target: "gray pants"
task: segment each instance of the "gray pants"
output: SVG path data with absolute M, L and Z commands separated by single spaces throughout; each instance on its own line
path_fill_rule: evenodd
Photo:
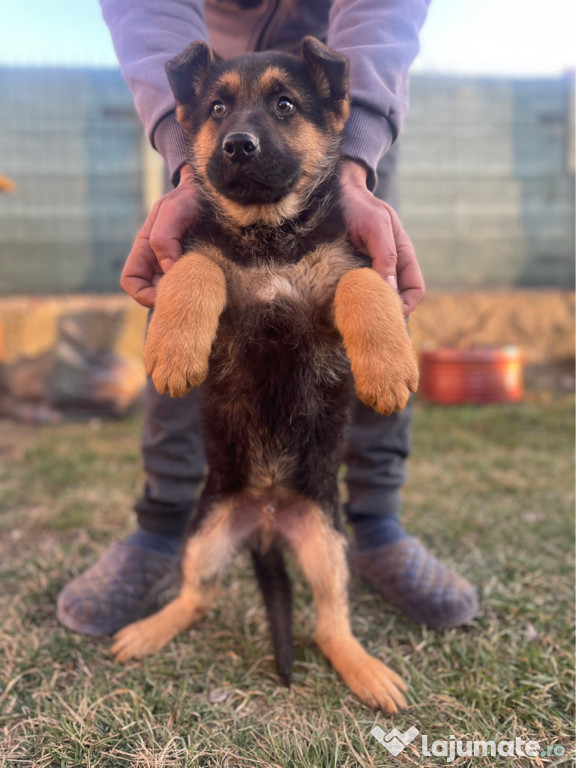
M 167 534 L 180 534 L 185 530 L 205 473 L 205 462 L 200 422 L 199 396 L 196 389 L 180 400 L 159 394 L 148 379 L 145 395 L 145 419 L 142 446 L 146 482 L 143 496 L 136 505 L 139 525 L 147 530 Z M 400 509 L 400 491 L 405 479 L 405 463 L 410 447 L 411 405 L 399 413 L 384 418 L 358 401 L 354 407 L 345 460 L 347 467 L 346 480 L 349 498 L 345 510 L 350 516 L 359 515 L 396 516 Z M 383 159 L 378 170 L 379 184 L 374 194 L 397 207 L 397 155 L 394 147 Z

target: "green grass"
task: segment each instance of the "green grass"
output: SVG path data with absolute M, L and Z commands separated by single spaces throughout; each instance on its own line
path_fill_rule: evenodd
M 131 506 L 140 488 L 139 421 L 74 424 L 36 428 L 4 423 L 0 440 L 0 765 L 37 767 L 214 766 L 220 768 L 312 768 L 447 764 L 443 757 L 424 757 L 413 745 L 394 758 L 369 734 L 375 724 L 404 731 L 413 724 L 430 739 L 521 739 L 566 747 L 566 758 L 457 758 L 452 766 L 517 766 L 573 764 L 573 397 L 533 397 L 523 405 L 447 409 L 417 404 L 412 457 L 403 518 L 409 531 L 420 536 L 432 550 L 479 586 L 483 613 L 469 628 L 437 633 L 409 622 L 384 605 L 378 595 L 355 581 L 352 586 L 353 628 L 367 649 L 394 667 L 410 685 L 410 708 L 394 719 L 371 712 L 351 695 L 312 644 L 313 614 L 307 589 L 298 580 L 296 592 L 296 659 L 294 684 L 289 691 L 280 686 L 274 670 L 263 610 L 245 557 L 226 577 L 224 588 L 208 618 L 155 658 L 123 667 L 111 661 L 108 642 L 83 638 L 59 628 L 54 616 L 55 597 L 66 582 L 94 561 L 110 540 L 125 535 L 132 526 Z

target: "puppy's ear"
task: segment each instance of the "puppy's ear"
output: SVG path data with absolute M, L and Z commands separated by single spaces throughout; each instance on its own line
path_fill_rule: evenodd
M 345 121 L 349 114 L 349 67 L 347 58 L 342 54 L 329 48 L 314 37 L 308 36 L 303 39 L 301 52 L 303 60 L 309 75 L 315 84 L 320 96 L 328 108 L 335 112 L 338 117 Z
M 194 98 L 199 96 L 207 72 L 214 59 L 214 54 L 208 45 L 203 41 L 196 41 L 166 64 L 166 71 L 171 88 L 177 101 L 182 104 L 189 104 Z

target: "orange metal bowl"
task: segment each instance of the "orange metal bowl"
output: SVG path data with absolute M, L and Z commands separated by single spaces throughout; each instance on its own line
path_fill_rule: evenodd
M 512 346 L 497 348 L 483 348 L 466 350 L 448 349 L 441 349 L 422 351 L 419 356 L 420 362 L 420 381 L 419 392 L 423 398 L 432 402 L 445 405 L 517 402 L 522 400 L 524 392 L 524 359 L 521 349 Z

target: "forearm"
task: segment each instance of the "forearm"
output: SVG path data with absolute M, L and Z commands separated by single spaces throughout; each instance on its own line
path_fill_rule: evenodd
M 379 160 L 398 136 L 408 107 L 408 70 L 419 49 L 418 35 L 426 17 L 430 0 L 335 0 L 332 6 L 327 43 L 347 56 L 350 62 L 350 87 L 352 99 L 352 111 L 345 130 L 343 149 L 344 155 L 361 162 L 369 169 L 368 182 L 371 187 L 374 183 L 374 171 Z

